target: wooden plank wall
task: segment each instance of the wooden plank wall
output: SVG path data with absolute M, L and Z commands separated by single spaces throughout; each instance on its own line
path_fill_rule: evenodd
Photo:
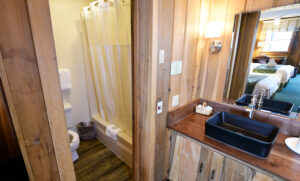
M 279 6 L 300 2 L 297 0 L 265 0 L 262 2 L 259 0 L 172 0 L 153 1 L 147 0 L 135 0 L 133 4 L 133 17 L 134 83 L 134 162 L 135 180 L 160 180 L 168 174 L 169 142 L 169 137 L 170 133 L 166 130 L 166 114 L 167 110 L 172 110 L 193 100 L 199 97 L 214 100 L 221 101 L 223 98 L 232 35 L 235 14 L 246 11 L 252 11 Z M 214 54 L 209 54 L 209 49 L 210 39 L 205 38 L 204 35 L 207 22 L 216 20 L 222 22 L 222 35 L 219 39 L 223 46 L 221 52 Z M 170 66 L 172 61 L 183 60 L 183 68 L 181 74 L 170 76 Z M 156 102 L 163 99 L 163 113 L 156 116 Z M 160 49 L 165 49 L 165 60 L 164 64 L 159 64 L 158 59 Z M 179 95 L 179 105 L 172 108 L 172 96 Z M 163 149 L 166 149 L 163 160 L 162 157 Z M 163 164 L 165 169 L 161 169 Z
M 248 11 L 255 11 L 275 7 L 292 4 L 300 2 L 299 0 L 213 0 L 174 0 L 173 5 L 165 8 L 174 8 L 173 13 L 173 37 L 170 43 L 171 51 L 171 62 L 181 60 L 183 61 L 183 68 L 181 74 L 170 76 L 168 108 L 169 112 L 198 98 L 203 98 L 218 101 L 222 101 L 224 92 L 228 64 L 231 48 L 232 31 L 234 23 L 235 14 Z M 222 33 L 219 39 L 222 43 L 222 48 L 220 52 L 215 54 L 209 54 L 209 48 L 210 40 L 204 37 L 205 30 L 207 22 L 216 20 L 222 22 Z M 170 146 L 169 137 L 170 133 L 166 130 L 165 153 L 164 160 L 159 162 L 164 162 L 164 171 L 163 175 L 165 178 L 168 174 L 169 150 Z M 179 94 L 179 105 L 172 108 L 172 97 Z M 159 167 L 159 163 L 155 163 L 155 167 Z M 158 77 L 158 82 L 163 77 Z
M 169 110 L 172 110 L 178 107 L 178 106 L 172 107 L 171 103 L 173 95 L 180 95 L 179 102 L 180 100 L 179 107 L 199 97 L 218 101 L 222 101 L 230 52 L 230 45 L 232 37 L 232 30 L 234 22 L 234 14 L 247 11 L 253 11 L 280 6 L 287 5 L 300 2 L 299 0 L 220 0 L 203 0 L 199 1 L 191 0 L 174 0 L 174 7 L 173 37 L 171 61 L 183 60 L 183 70 L 181 74 L 172 76 L 170 78 Z M 210 54 L 208 49 L 210 42 L 210 40 L 204 37 L 205 29 L 207 22 L 216 20 L 222 22 L 222 33 L 220 38 L 218 38 L 222 43 L 222 48 L 221 52 L 214 54 Z
M 156 105 L 157 71 L 157 66 L 158 26 L 158 0 L 150 1 L 152 0 L 134 0 L 132 9 L 133 17 L 133 74 L 134 114 L 134 121 L 133 125 L 134 129 L 133 138 L 134 159 L 133 157 L 134 180 L 138 181 L 147 180 L 155 180 L 154 178 L 155 140 L 156 131 L 155 126 Z
M 164 160 L 164 152 L 166 144 L 166 137 L 168 140 L 168 134 L 166 134 L 166 126 L 168 107 L 168 98 L 170 74 L 171 53 L 172 47 L 171 48 L 172 42 L 173 20 L 173 16 L 169 16 L 174 12 L 174 0 L 162 0 L 164 1 L 159 0 L 158 7 L 158 52 L 164 51 L 164 63 L 157 63 L 157 92 L 156 96 L 158 102 L 160 99 L 163 103 L 163 110 L 161 114 L 156 115 L 155 120 L 155 161 L 154 180 L 162 180 L 163 169 L 164 165 L 161 161 Z M 159 55 L 157 57 L 159 60 Z
M 3 56 L 3 62 L 1 58 L 1 78 L 11 115 L 25 163 L 31 180 L 76 180 L 71 155 L 64 115 L 63 105 L 58 75 L 58 71 L 54 47 L 54 43 L 50 17 L 48 0 L 9 0 L 11 1 L 0 0 L 0 20 L 1 24 L 0 35 L 0 50 Z
M 32 36 L 36 55 L 43 96 L 47 113 L 47 117 L 53 142 L 60 178 L 62 180 L 75 180 L 74 170 L 72 158 L 70 152 L 70 147 L 68 138 L 67 127 L 65 123 L 65 115 L 59 77 L 58 68 L 54 43 L 50 13 L 49 0 L 27 0 L 27 4 L 31 27 Z

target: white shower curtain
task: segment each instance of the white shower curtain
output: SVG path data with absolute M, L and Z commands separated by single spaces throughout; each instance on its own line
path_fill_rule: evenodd
M 132 99 L 131 56 L 131 46 L 130 5 L 130 0 L 99 0 L 89 4 L 89 6 L 83 8 L 82 15 L 82 19 L 87 47 L 89 58 L 88 62 L 92 76 L 99 110 L 101 117 L 108 122 L 116 125 L 130 136 L 132 136 Z

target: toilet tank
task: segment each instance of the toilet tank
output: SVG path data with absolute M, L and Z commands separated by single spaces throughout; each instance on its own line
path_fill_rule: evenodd
M 67 127 L 69 128 L 73 126 L 72 111 L 72 107 L 70 103 L 64 103 L 65 118 L 66 120 Z

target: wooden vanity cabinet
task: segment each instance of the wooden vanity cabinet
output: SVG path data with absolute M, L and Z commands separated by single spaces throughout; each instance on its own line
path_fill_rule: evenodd
M 229 157 L 222 153 L 204 145 L 183 136 L 172 133 L 171 138 L 170 161 L 168 173 L 169 175 L 169 180 L 174 181 L 279 181 L 280 179 L 270 175 L 265 174 L 256 169 L 244 164 Z

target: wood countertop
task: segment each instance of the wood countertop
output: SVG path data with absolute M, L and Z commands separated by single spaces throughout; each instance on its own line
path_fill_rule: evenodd
M 260 169 L 270 173 L 288 180 L 300 180 L 300 155 L 295 154 L 286 147 L 284 141 L 288 136 L 283 134 L 279 134 L 269 156 L 265 159 L 257 157 L 215 140 L 205 136 L 205 121 L 210 117 L 203 115 L 192 113 L 180 120 L 172 123 L 168 125 L 168 128 L 175 131 L 187 136 L 201 143 L 211 147 L 215 149 L 228 155 L 238 159 Z

